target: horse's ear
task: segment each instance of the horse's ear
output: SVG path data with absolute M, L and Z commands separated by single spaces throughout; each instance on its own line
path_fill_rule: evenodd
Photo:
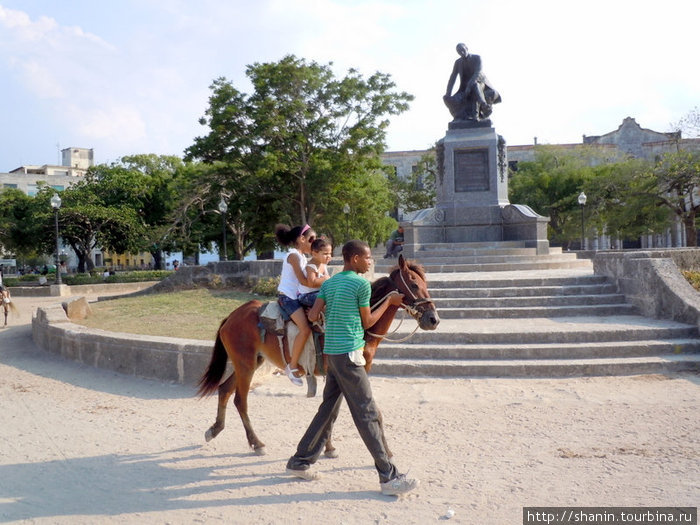
M 403 256 L 403 254 L 399 254 L 398 263 L 399 268 L 404 269 L 406 268 L 406 262 Z

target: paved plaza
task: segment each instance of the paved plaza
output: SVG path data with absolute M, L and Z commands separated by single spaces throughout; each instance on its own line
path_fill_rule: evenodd
M 659 375 L 562 379 L 371 378 L 375 396 L 384 415 L 387 436 L 399 468 L 422 480 L 418 491 L 400 499 L 382 496 L 371 458 L 358 436 L 346 408 L 342 409 L 334 434 L 340 457 L 317 462 L 322 478 L 314 482 L 296 481 L 284 475 L 284 465 L 318 406 L 319 398 L 308 399 L 283 376 L 262 376 L 248 403 L 254 427 L 269 451 L 262 458 L 249 453 L 235 408 L 231 405 L 226 429 L 216 440 L 205 444 L 204 432 L 215 419 L 216 398 L 195 399 L 193 388 L 112 373 L 61 359 L 36 347 L 31 340 L 31 312 L 39 305 L 58 302 L 50 298 L 16 298 L 21 317 L 10 317 L 10 327 L 0 330 L 0 522 L 52 524 L 111 523 L 342 523 L 353 524 L 437 522 L 499 524 L 521 523 L 523 506 L 696 506 L 700 498 L 700 389 L 696 375 L 665 376 Z

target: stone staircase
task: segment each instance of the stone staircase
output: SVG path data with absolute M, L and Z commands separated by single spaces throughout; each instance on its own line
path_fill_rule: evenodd
M 455 270 L 464 263 L 452 261 L 430 262 L 441 257 L 433 251 L 427 258 L 415 257 L 428 271 L 428 283 L 442 321 L 436 332 L 416 331 L 410 339 L 402 343 L 382 342 L 374 361 L 372 373 L 399 376 L 514 377 L 555 377 L 644 374 L 690 371 L 700 372 L 700 340 L 697 327 L 675 322 L 641 317 L 607 278 L 594 275 L 590 261 L 571 258 L 554 267 L 540 268 L 540 256 L 520 252 L 521 248 L 510 246 L 502 249 L 516 250 L 510 257 L 520 260 L 491 262 L 491 257 L 509 256 L 488 254 L 486 262 L 477 254 L 468 271 Z M 399 324 L 400 313 L 395 324 L 399 329 L 388 338 L 398 339 L 408 336 L 414 330 L 415 322 L 409 318 Z M 493 271 L 493 263 L 505 269 L 518 264 L 524 269 Z M 374 271 L 380 274 L 389 264 L 377 265 Z M 449 268 L 438 273 L 436 267 Z
M 428 273 L 532 270 L 579 268 L 591 268 L 591 262 L 586 259 L 578 259 L 576 253 L 563 253 L 561 247 L 552 247 L 548 255 L 537 255 L 535 248 L 526 248 L 523 242 L 514 241 L 506 242 L 437 243 L 425 244 L 415 247 L 415 254 L 409 258 L 419 261 Z M 396 263 L 395 259 L 383 259 L 385 250 L 377 248 L 374 252 L 375 260 L 375 271 L 383 272 Z

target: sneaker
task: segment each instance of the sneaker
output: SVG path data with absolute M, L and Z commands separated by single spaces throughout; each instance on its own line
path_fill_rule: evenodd
M 295 373 L 298 372 L 298 369 L 291 369 L 288 363 L 285 368 L 285 372 L 287 376 L 294 385 L 299 386 L 303 386 L 303 382 L 301 378 L 295 376 Z
M 308 469 L 304 470 L 294 469 L 287 467 L 285 472 L 290 475 L 304 480 L 311 481 L 319 479 L 320 476 L 318 472 Z
M 404 494 L 416 488 L 419 484 L 419 480 L 407 478 L 405 474 L 399 474 L 398 476 L 384 483 L 380 483 L 382 495 L 399 495 Z

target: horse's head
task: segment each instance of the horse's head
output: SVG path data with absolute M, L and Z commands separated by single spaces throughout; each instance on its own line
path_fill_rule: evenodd
M 428 291 L 424 272 L 421 266 L 406 261 L 401 253 L 398 260 L 398 267 L 391 272 L 389 277 L 396 287 L 398 291 L 404 295 L 403 304 L 406 310 L 418 323 L 421 329 L 426 330 L 432 330 L 436 329 L 440 321 L 437 311 Z

